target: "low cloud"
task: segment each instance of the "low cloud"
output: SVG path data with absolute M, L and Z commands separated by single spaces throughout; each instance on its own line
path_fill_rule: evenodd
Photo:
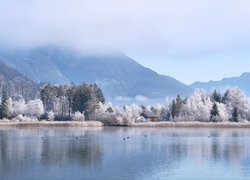
M 6 1 L 0 0 L 0 36 L 2 43 L 3 41 L 24 46 L 48 43 L 54 43 L 63 44 L 80 48 L 94 47 L 103 48 L 110 48 L 115 47 L 133 53 L 138 53 L 150 55 L 159 53 L 168 55 L 183 54 L 190 55 L 191 51 L 195 53 L 248 45 L 250 25 L 250 13 L 249 9 L 250 3 L 248 0 L 233 1 L 223 0 L 219 1 L 211 0 L 206 0 L 202 1 L 196 0 L 178 0 L 174 1 L 166 0 L 147 1 L 143 0 L 107 0 L 103 1 L 97 0 L 34 0 L 23 0 L 25 1 L 12 0 Z
M 148 98 L 144 96 L 140 95 L 137 95 L 135 98 L 136 101 L 141 102 L 147 102 L 148 100 Z
M 187 83 L 191 83 L 197 80 L 207 81 L 212 79 L 217 80 L 227 76 L 231 76 L 238 75 L 247 70 L 249 60 L 250 34 L 250 0 L 244 0 L 144 0 L 27 0 L 0 0 L 0 45 L 6 46 L 31 47 L 49 44 L 61 45 L 75 48 L 80 50 L 93 49 L 102 50 L 119 49 L 145 66 L 152 68 L 160 73 L 170 75 L 178 79 Z M 236 62 L 240 65 L 236 68 L 232 61 Z M 211 72 L 209 68 L 213 68 L 216 73 Z M 195 66 L 196 71 L 189 71 Z M 223 62 L 215 66 L 214 63 Z M 241 51 L 245 50 L 245 56 Z

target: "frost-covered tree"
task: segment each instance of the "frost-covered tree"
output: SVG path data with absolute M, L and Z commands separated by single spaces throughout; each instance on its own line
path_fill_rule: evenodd
M 229 114 L 230 114 L 232 120 L 233 118 L 234 120 L 234 113 L 236 113 L 237 111 L 238 121 L 240 121 L 247 120 L 249 116 L 248 112 L 249 102 L 246 96 L 240 89 L 236 87 L 237 88 L 232 88 L 228 89 L 223 97 L 222 102 L 225 104 Z
M 53 121 L 55 117 L 54 113 L 55 112 L 51 111 L 47 113 L 47 118 L 49 121 Z
M 68 120 L 72 119 L 71 114 L 78 111 L 85 114 L 86 119 L 92 119 L 95 111 L 98 107 L 98 103 L 100 102 L 104 103 L 105 101 L 102 91 L 96 84 L 91 85 L 84 83 L 76 87 L 74 84 L 62 86 L 58 86 L 46 85 L 41 89 L 40 93 L 40 97 L 43 103 L 46 113 L 53 111 L 55 116 L 55 119 L 60 120 Z
M 219 115 L 219 121 L 229 121 L 230 116 L 229 115 L 225 104 L 221 103 L 217 103 L 219 102 L 215 103 L 217 104 Z
M 82 112 L 82 113 L 78 111 L 76 112 L 72 115 L 72 119 L 75 121 L 84 121 L 85 119 L 84 112 Z
M 184 105 L 185 107 L 182 112 L 182 118 L 183 116 L 186 120 L 188 118 L 189 120 L 198 121 L 209 121 L 210 119 L 210 112 L 212 108 L 213 104 L 209 96 L 205 91 L 201 90 L 195 90 L 195 91 L 191 96 L 191 97 L 187 99 L 186 104 Z
M 34 99 L 36 100 L 32 100 L 27 103 L 26 108 L 25 115 L 32 117 L 35 117 L 39 119 L 44 112 L 44 109 L 42 101 L 39 99 Z
M 20 99 L 16 101 L 13 101 L 12 106 L 13 111 L 12 112 L 12 116 L 16 116 L 20 114 L 25 114 L 26 106 L 25 101 L 24 99 Z

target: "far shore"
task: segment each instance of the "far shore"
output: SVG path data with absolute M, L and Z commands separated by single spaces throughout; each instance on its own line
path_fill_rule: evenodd
M 23 121 L 10 121 L 12 120 L 6 121 L 1 121 L 0 119 L 0 128 L 3 127 L 102 127 L 103 125 L 104 124 L 98 121 L 31 121 L 27 122 Z
M 148 122 L 134 123 L 123 127 L 131 127 L 160 128 L 250 128 L 250 123 L 246 122 L 241 123 L 231 122 L 221 122 L 217 123 L 209 122 L 190 122 L 186 121 L 178 122 L 173 122 L 166 121 L 162 122 Z M 96 121 L 28 121 L 22 121 L 0 120 L 0 128 L 3 127 L 101 127 L 105 126 L 102 122 Z M 122 126 L 117 125 L 117 127 L 121 127 Z
M 180 122 L 173 122 L 165 121 L 163 122 L 154 122 L 136 123 L 135 123 L 129 126 L 132 127 L 148 127 L 167 128 L 250 128 L 250 123 L 246 122 L 217 122 L 219 123 L 211 122 L 190 122 L 186 121 Z

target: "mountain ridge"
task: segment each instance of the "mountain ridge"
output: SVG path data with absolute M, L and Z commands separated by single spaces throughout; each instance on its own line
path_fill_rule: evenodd
M 213 91 L 214 89 L 223 91 L 230 87 L 238 87 L 242 90 L 248 95 L 250 95 L 250 86 L 248 85 L 250 82 L 250 72 L 245 72 L 240 75 L 241 76 L 235 77 L 230 77 L 224 78 L 218 81 L 198 82 L 200 81 L 194 82 L 194 83 L 190 85 L 190 87 L 195 89 L 197 88 L 201 88 L 208 91 Z
M 185 96 L 191 93 L 191 88 L 175 79 L 169 76 L 159 74 L 149 68 L 144 67 L 120 51 L 119 52 L 83 53 L 79 53 L 76 51 L 70 49 L 57 47 L 43 47 L 41 48 L 35 48 L 27 50 L 23 50 L 11 51 L 7 53 L 1 53 L 0 58 L 5 63 L 11 66 L 37 83 L 44 82 L 48 82 L 62 84 L 73 82 L 77 84 L 81 83 L 84 81 L 88 83 L 97 83 L 103 89 L 106 96 L 113 99 L 117 97 L 134 97 L 138 95 L 144 96 L 148 98 L 162 98 L 168 96 L 175 96 L 178 94 Z

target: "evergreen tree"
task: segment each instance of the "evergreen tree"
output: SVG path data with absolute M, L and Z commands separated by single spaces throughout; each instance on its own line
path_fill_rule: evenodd
M 239 120 L 239 115 L 238 108 L 234 107 L 233 109 L 232 118 L 231 120 L 234 122 L 238 122 Z
M 183 101 L 180 96 L 181 95 L 177 95 L 177 96 L 176 100 L 173 100 L 172 102 L 171 111 L 171 115 L 173 119 L 174 119 L 180 115 L 183 104 Z
M 226 104 L 229 99 L 229 96 L 230 92 L 231 91 L 227 90 L 222 98 L 222 103 Z
M 92 105 L 93 107 L 94 100 L 93 102 L 94 96 L 94 95 L 91 87 L 85 83 L 75 88 L 73 95 L 73 99 L 72 108 L 73 112 L 77 112 L 78 111 L 82 113 L 85 112 L 85 117 L 88 119 L 90 115 L 91 112 L 94 111 Z
M 176 105 L 176 116 L 179 116 L 180 115 L 183 103 L 182 99 L 181 99 L 180 95 L 177 95 L 176 102 L 175 107 Z
M 8 104 L 8 100 L 9 98 L 6 92 L 7 91 L 3 91 L 2 94 L 1 109 L 1 119 L 6 118 L 8 119 L 10 116 L 10 112 Z
M 40 91 L 40 97 L 43 103 L 44 108 L 46 112 L 53 111 L 54 109 L 53 110 L 56 94 L 56 88 L 53 86 L 49 84 L 45 85 Z
M 2 106 L 0 103 L 0 119 L 3 119 Z
M 177 112 L 176 103 L 174 99 L 172 102 L 171 111 L 171 115 L 173 119 L 175 119 Z
M 214 91 L 212 94 L 212 97 L 211 98 L 213 102 L 216 102 L 221 103 L 222 102 L 222 98 L 220 93 L 215 90 Z
M 71 114 L 73 103 L 73 93 L 74 87 L 71 87 L 67 90 L 66 94 L 68 102 L 68 114 L 70 120 L 71 118 Z
M 218 121 L 219 113 L 218 107 L 216 103 L 214 103 L 212 109 L 210 113 L 211 114 L 210 119 L 210 121 L 215 122 L 217 122 Z
M 99 102 L 97 103 L 102 102 L 100 103 L 105 103 L 105 99 L 102 91 L 97 85 L 98 84 L 93 84 L 95 85 L 91 85 L 92 89 L 97 101 Z

